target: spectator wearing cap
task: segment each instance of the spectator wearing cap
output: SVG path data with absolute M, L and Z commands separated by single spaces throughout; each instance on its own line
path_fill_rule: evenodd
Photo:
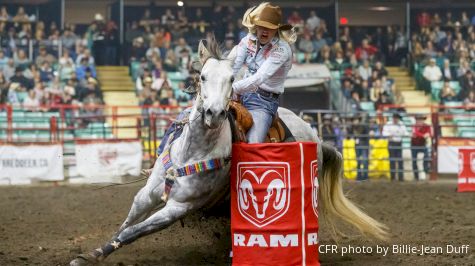
M 142 36 L 135 38 L 132 44 L 131 53 L 131 59 L 132 61 L 136 60 L 140 60 L 143 58 L 145 58 L 146 54 L 147 51 L 145 46 L 144 45 L 144 39 Z
M 23 72 L 23 68 L 21 67 L 16 67 L 15 70 L 15 74 L 10 80 L 11 83 L 19 83 L 21 87 L 25 88 L 25 89 L 29 90 L 33 88 L 33 82 L 25 77 L 24 78 Z
M 401 120 L 402 116 L 398 113 L 394 113 L 392 121 L 388 121 L 384 126 L 382 132 L 382 136 L 388 138 L 388 145 L 389 155 L 391 174 L 391 179 L 392 181 L 396 180 L 396 176 L 398 176 L 399 181 L 403 181 L 404 172 L 402 152 L 402 142 L 403 138 L 407 135 L 407 130 L 404 124 Z
M 79 100 L 79 101 L 84 102 L 87 98 L 93 99 L 94 102 L 98 103 L 102 103 L 103 101 L 103 97 L 102 92 L 99 87 L 98 84 L 97 80 L 91 77 L 89 78 L 88 78 L 86 87 L 81 89 L 81 90 L 78 96 Z
M 56 63 L 56 59 L 54 56 L 47 52 L 46 47 L 42 46 L 39 49 L 39 53 L 36 58 L 35 62 L 37 66 L 41 66 L 42 65 L 44 61 L 48 61 L 50 65 L 54 65 L 55 61 Z
M 416 122 L 412 129 L 411 144 L 412 166 L 414 172 L 414 176 L 415 180 L 419 180 L 419 171 L 417 162 L 419 158 L 417 158 L 419 153 L 423 153 L 423 168 L 425 173 L 428 174 L 430 167 L 430 160 L 427 147 L 428 141 L 432 136 L 432 131 L 430 126 L 424 122 L 426 118 L 426 116 L 422 114 L 419 114 L 415 116 Z

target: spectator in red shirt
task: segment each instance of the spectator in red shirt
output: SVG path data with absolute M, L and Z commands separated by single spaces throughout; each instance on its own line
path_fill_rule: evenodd
M 417 16 L 417 20 L 419 27 L 426 27 L 431 26 L 431 18 L 429 14 L 425 11 L 424 11 Z
M 372 61 L 372 59 L 378 50 L 377 48 L 369 44 L 368 39 L 363 39 L 361 45 L 361 46 L 356 48 L 355 53 L 357 60 L 361 61 L 366 60 Z
M 426 175 L 429 173 L 430 167 L 430 160 L 428 152 L 428 148 L 426 147 L 427 139 L 432 138 L 432 133 L 430 125 L 425 123 L 426 116 L 422 114 L 418 114 L 416 117 L 416 123 L 413 127 L 411 141 L 412 165 L 413 167 L 414 177 L 416 181 L 419 180 L 419 171 L 417 163 L 418 160 L 417 157 L 419 153 L 423 153 L 423 168 Z

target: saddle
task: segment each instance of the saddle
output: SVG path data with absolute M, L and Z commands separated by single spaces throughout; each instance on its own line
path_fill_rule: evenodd
M 249 112 L 243 105 L 236 101 L 230 101 L 230 108 L 231 116 L 229 116 L 230 121 L 233 132 L 233 142 L 247 142 L 246 136 L 248 131 L 252 127 L 253 123 L 252 115 Z M 283 121 L 276 114 L 267 135 L 265 143 L 274 143 L 295 141 L 295 140 L 290 131 Z

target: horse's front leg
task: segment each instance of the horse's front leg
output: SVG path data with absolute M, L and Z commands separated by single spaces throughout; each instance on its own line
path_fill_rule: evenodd
M 106 244 L 102 247 L 94 250 L 88 254 L 79 256 L 77 259 L 73 260 L 70 264 L 75 266 L 80 265 L 86 265 L 90 263 L 96 263 L 103 260 L 109 255 L 124 245 L 129 244 L 141 237 L 161 230 L 167 227 L 179 219 L 185 216 L 191 209 L 190 204 L 186 203 L 179 203 L 172 200 L 169 200 L 163 209 L 158 211 L 144 221 L 128 227 L 121 232 L 116 239 L 114 239 Z

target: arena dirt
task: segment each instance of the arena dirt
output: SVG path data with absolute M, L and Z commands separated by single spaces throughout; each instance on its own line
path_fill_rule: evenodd
M 96 190 L 92 186 L 25 187 L 0 187 L 0 265 L 65 265 L 80 252 L 85 252 L 102 244 L 108 239 L 126 216 L 133 197 L 140 187 L 135 185 Z M 387 244 L 366 241 L 354 231 L 346 229 L 347 237 L 343 237 L 338 240 L 338 247 L 376 247 L 377 243 L 381 245 L 405 244 L 415 246 L 425 245 L 430 246 L 471 245 L 467 254 L 439 254 L 429 255 L 401 254 L 390 254 L 386 257 L 378 254 L 320 254 L 322 265 L 475 265 L 475 193 L 455 193 L 455 183 L 404 183 L 372 182 L 359 184 L 349 183 L 344 186 L 354 200 L 375 218 L 387 224 L 391 230 L 391 239 Z M 224 210 L 208 213 L 196 213 L 184 219 L 184 228 L 178 222 L 166 230 L 141 239 L 131 245 L 124 247 L 108 258 L 102 265 L 225 265 L 230 263 L 228 256 L 230 248 L 229 219 Z M 328 226 L 321 225 L 319 237 L 321 244 L 335 244 L 328 231 Z

